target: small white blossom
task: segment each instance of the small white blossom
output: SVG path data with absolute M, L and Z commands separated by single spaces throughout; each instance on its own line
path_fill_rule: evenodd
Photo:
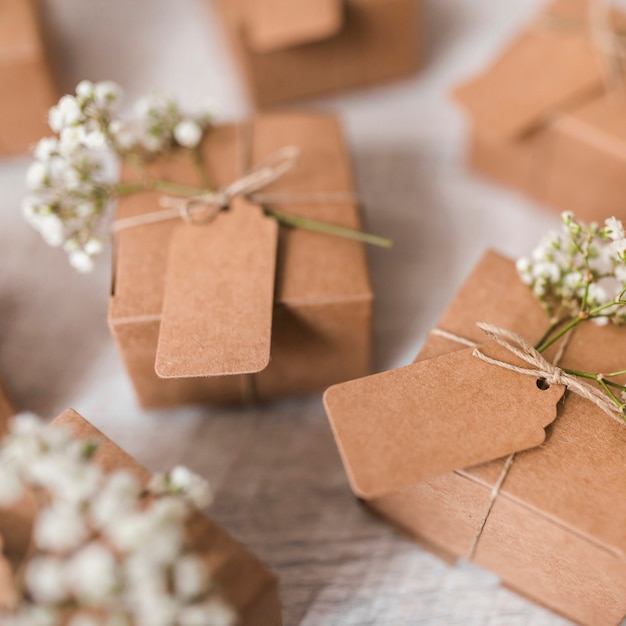
M 55 214 L 43 214 L 38 217 L 34 224 L 35 227 L 39 232 L 47 244 L 53 247 L 61 246 L 64 240 L 65 232 L 63 223 Z
M 231 608 L 219 601 L 213 600 L 203 604 L 193 605 L 185 608 L 181 610 L 179 618 L 179 626 L 233 626 L 236 621 L 236 615 Z
M 178 561 L 174 567 L 174 584 L 177 594 L 181 599 L 188 600 L 192 600 L 202 595 L 206 588 L 209 577 L 209 572 L 205 561 L 199 557 L 191 555 L 187 555 Z
M 37 191 L 44 187 L 47 181 L 49 174 L 49 168 L 44 162 L 35 161 L 28 169 L 26 177 L 26 181 L 28 188 L 34 191 Z
M 187 148 L 195 148 L 199 143 L 202 137 L 203 132 L 201 127 L 198 124 L 191 120 L 183 120 L 174 127 L 174 137 L 179 144 Z
M 5 463 L 6 464 L 0 464 L 0 506 L 9 506 L 13 504 L 23 495 L 24 487 L 15 468 Z
M 69 258 L 70 265 L 80 272 L 83 273 L 88 273 L 92 271 L 94 266 L 93 260 L 91 256 L 86 252 L 82 250 L 75 250 L 70 253 Z
M 59 148 L 58 139 L 55 137 L 47 137 L 49 138 L 44 138 L 39 141 L 34 151 L 35 158 L 44 162 L 50 159 L 58 152 Z
M 87 80 L 83 80 L 76 86 L 76 94 L 81 98 L 86 99 L 94 97 L 94 85 L 91 81 Z
M 625 235 L 623 226 L 621 221 L 617 220 L 614 216 L 605 220 L 605 227 L 604 232 L 610 239 L 614 241 L 624 239 L 626 235 Z
M 91 513 L 98 527 L 101 528 L 113 523 L 117 520 L 123 520 L 128 515 L 134 512 L 141 493 L 141 488 L 137 479 L 127 471 L 118 471 L 110 475 L 104 487 L 95 496 L 91 504 Z
M 44 509 L 38 516 L 34 528 L 34 537 L 38 546 L 45 550 L 56 553 L 60 553 L 75 549 L 85 541 L 89 534 L 83 516 L 77 508 L 61 504 Z
M 103 248 L 103 244 L 101 240 L 94 237 L 92 237 L 85 243 L 85 247 L 84 249 L 86 253 L 92 257 L 102 252 Z
M 76 597 L 92 602 L 105 599 L 114 591 L 119 582 L 115 557 L 109 549 L 98 543 L 91 543 L 80 550 L 73 556 L 67 565 L 66 578 L 68 586 Z
M 61 132 L 63 128 L 73 125 L 80 121 L 82 117 L 82 113 L 81 108 L 77 100 L 73 96 L 67 95 L 62 97 L 57 105 L 50 110 L 49 117 L 49 123 L 52 129 L 56 132 Z
M 122 94 L 121 88 L 115 83 L 111 81 L 105 81 L 96 84 L 94 90 L 94 97 L 97 105 L 104 108 L 109 107 L 118 101 Z
M 170 493 L 175 494 L 179 493 L 187 497 L 193 504 L 199 508 L 203 508 L 209 505 L 212 500 L 212 496 L 208 482 L 185 467 L 177 466 L 170 472 L 166 474 L 158 474 L 154 476 L 150 487 L 157 493 Z
M 25 575 L 25 580 L 28 590 L 36 601 L 45 604 L 56 604 L 65 601 L 68 597 L 68 591 L 65 581 L 65 564 L 63 560 L 59 558 L 50 556 L 37 556 L 28 563 Z

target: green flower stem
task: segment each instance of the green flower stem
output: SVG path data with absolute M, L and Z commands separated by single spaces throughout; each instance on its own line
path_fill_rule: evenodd
M 579 315 L 564 327 L 550 339 L 541 344 L 537 349 L 538 352 L 542 352 L 546 350 L 559 340 L 561 338 L 576 327 L 576 326 L 587 318 Z
M 553 332 L 563 324 L 570 319 L 569 316 L 558 319 L 558 320 L 550 324 L 550 325 L 544 334 L 535 345 L 535 349 L 538 349 L 543 343 L 547 341 L 547 340 Z
M 281 223 L 294 227 L 359 241 L 364 243 L 386 248 L 392 247 L 393 243 L 390 239 L 364 232 L 351 229 L 325 222 L 291 214 L 287 214 L 264 206 L 263 209 L 266 215 L 272 217 Z M 188 197 L 200 196 L 210 192 L 210 190 L 182 185 L 168 181 L 158 180 L 152 180 L 138 183 L 123 183 L 115 185 L 111 188 L 113 193 L 118 196 L 127 195 L 144 191 L 160 191 Z
M 603 317 L 603 311 L 612 307 L 626 305 L 626 301 L 623 301 L 620 296 L 620 299 L 599 306 L 591 310 L 587 313 L 582 312 L 559 332 L 548 340 L 543 342 L 536 348 L 538 352 L 542 352 L 546 350 L 562 337 L 573 329 L 580 323 L 586 320 L 596 317 Z
M 625 370 L 621 370 L 619 371 L 606 374 L 603 375 L 606 377 L 613 377 L 622 375 L 626 374 L 626 368 Z
M 620 411 L 623 411 L 626 406 L 612 391 L 611 387 L 618 389 L 622 391 L 626 390 L 626 387 L 605 379 L 606 375 L 600 374 L 595 374 L 566 368 L 562 368 L 562 371 L 570 375 L 595 381 L 603 388 L 605 392 L 616 405 Z M 624 418 L 626 421 L 626 414 Z
M 279 222 L 290 226 L 355 240 L 380 247 L 389 248 L 393 246 L 393 241 L 387 238 L 367 233 L 304 217 L 280 212 L 264 207 L 265 214 L 275 219 Z

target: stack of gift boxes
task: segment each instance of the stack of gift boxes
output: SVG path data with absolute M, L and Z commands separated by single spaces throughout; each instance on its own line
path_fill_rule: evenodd
M 494 398 L 441 415 L 462 378 L 472 395 L 480 394 L 476 345 L 491 359 L 493 347 L 476 322 L 515 332 L 531 345 L 541 345 L 547 315 L 510 260 L 488 251 L 459 291 L 411 366 L 371 377 L 373 297 L 363 241 L 275 222 L 272 211 L 353 232 L 365 230 L 341 126 L 332 115 L 284 111 L 258 113 L 244 122 L 211 127 L 199 146 L 196 164 L 176 153 L 151 160 L 142 174 L 128 164 L 121 170 L 122 185 L 139 185 L 147 174 L 185 186 L 229 190 L 290 146 L 297 148 L 298 160 L 258 188 L 227 197 L 209 220 L 152 219 L 162 194 L 151 188 L 118 200 L 115 220 L 130 225 L 115 232 L 109 326 L 141 406 L 151 408 L 203 403 L 238 405 L 324 391 L 329 420 L 354 493 L 374 512 L 441 554 L 469 559 L 497 573 L 507 586 L 563 615 L 585 624 L 617 624 L 626 614 L 626 541 L 621 522 L 620 483 L 626 461 L 626 428 L 590 399 L 565 390 L 567 380 L 492 370 L 493 362 L 481 365 L 494 385 L 514 385 L 513 395 L 498 404 Z M 618 60 L 600 44 L 584 0 L 555 0 L 481 74 L 455 89 L 453 97 L 467 113 L 471 128 L 467 158 L 470 169 L 542 204 L 602 224 L 606 217 L 626 218 L 624 165 L 626 133 L 623 87 L 613 74 Z M 418 65 L 420 3 L 413 0 L 218 0 L 216 6 L 252 99 L 258 108 L 414 75 Z M 8 0 L 0 9 L 0 63 L 11 97 L 0 101 L 0 153 L 21 154 L 45 133 L 46 112 L 55 98 L 34 3 Z M 230 605 L 236 609 L 242 626 L 281 624 L 277 580 L 247 550 L 203 516 L 194 529 L 194 540 L 204 552 Z M 618 325 L 590 325 L 580 328 L 558 353 L 558 367 L 577 371 L 622 371 L 626 337 Z M 76 413 L 67 411 L 52 424 L 68 426 L 81 439 L 96 437 L 103 441 L 99 458 L 105 469 L 127 468 L 145 480 L 146 471 Z M 0 527 L 9 572 L 21 569 L 34 512 L 8 511 Z M 518 358 L 496 348 L 498 360 L 523 370 Z M 0 392 L 0 419 L 4 424 L 14 412 Z M 609 11 L 608 28 L 618 32 L 625 17 Z M 501 437 L 480 428 L 480 422 L 503 424 Z M 535 429 L 531 437 L 515 423 L 518 417 Z M 221 249 L 216 233 L 233 237 Z M 516 412 L 505 415 L 514 396 Z

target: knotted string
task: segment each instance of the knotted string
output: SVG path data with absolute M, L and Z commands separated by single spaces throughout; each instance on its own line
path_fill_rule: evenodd
M 479 346 L 475 347 L 473 355 L 490 364 L 522 374 L 544 379 L 550 384 L 563 384 L 572 392 L 591 402 L 620 424 L 625 425 L 622 413 L 615 403 L 601 390 L 564 371 L 555 364 L 551 363 L 528 342 L 518 334 L 489 324 L 480 322 L 477 326 L 497 343 L 531 366 L 527 368 L 516 366 L 506 362 L 494 359 L 486 355 L 481 351 Z
M 252 202 L 281 204 L 288 203 L 350 203 L 356 201 L 353 194 L 341 192 L 323 192 L 301 193 L 281 192 L 258 194 L 254 194 L 279 179 L 294 168 L 301 154 L 300 148 L 296 146 L 286 146 L 271 154 L 258 165 L 248 170 L 245 174 L 228 185 L 216 191 L 210 191 L 197 196 L 186 198 L 164 196 L 159 200 L 163 210 L 116 220 L 113 224 L 113 231 L 117 232 L 130 228 L 180 218 L 188 223 L 196 225 L 212 221 L 220 211 L 228 207 L 234 197 L 241 196 L 248 197 Z
M 523 338 L 517 334 L 487 323 L 477 323 L 478 327 L 501 346 L 531 366 L 530 368 L 519 367 L 503 361 L 496 360 L 484 354 L 476 343 L 468 339 L 441 329 L 432 329 L 431 334 L 443 337 L 469 347 L 474 347 L 473 356 L 493 365 L 523 374 L 545 379 L 550 384 L 562 384 L 575 393 L 589 400 L 622 425 L 625 423 L 622 415 L 608 397 L 598 389 L 580 381 L 557 366 L 572 335 L 566 337 L 552 363 L 548 360 Z M 492 487 L 488 503 L 480 520 L 477 530 L 468 551 L 467 558 L 470 562 L 474 559 L 478 544 L 486 524 L 503 485 L 513 465 L 516 453 L 507 456 L 498 478 Z

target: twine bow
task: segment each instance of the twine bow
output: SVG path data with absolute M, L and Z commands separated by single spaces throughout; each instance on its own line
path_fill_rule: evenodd
M 229 206 L 232 199 L 237 196 L 248 196 L 272 183 L 293 169 L 299 159 L 301 152 L 297 146 L 285 146 L 272 154 L 244 175 L 222 189 L 187 198 L 176 198 L 165 196 L 160 199 L 160 203 L 166 210 L 116 220 L 112 226 L 115 232 L 129 228 L 167 220 L 179 217 L 192 224 L 200 224 L 212 221 L 220 211 Z
M 556 365 L 550 362 L 521 336 L 513 332 L 487 323 L 479 322 L 477 326 L 498 344 L 531 366 L 527 368 L 521 367 L 489 357 L 481 351 L 479 346 L 474 348 L 473 355 L 487 363 L 522 374 L 544 379 L 550 384 L 560 384 L 565 385 L 567 389 L 596 405 L 611 418 L 624 425 L 623 415 L 616 405 L 600 390 L 582 381 L 575 376 L 564 371 Z

